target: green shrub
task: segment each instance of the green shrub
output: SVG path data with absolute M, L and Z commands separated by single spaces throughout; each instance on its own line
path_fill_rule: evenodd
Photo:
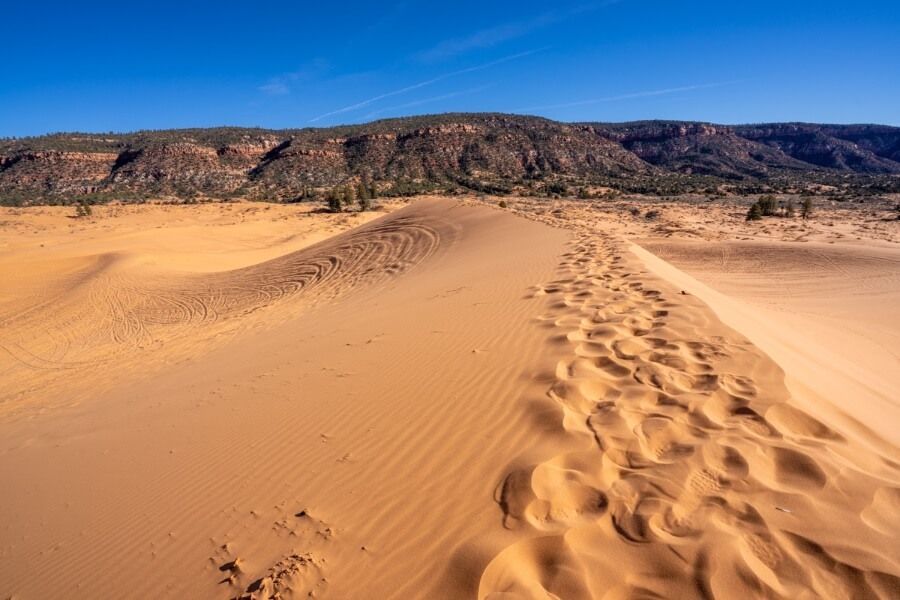
M 758 207 L 762 216 L 772 216 L 776 214 L 777 206 L 777 199 L 772 195 L 763 195 L 757 201 Z
M 75 218 L 82 218 L 92 216 L 92 209 L 90 205 L 87 201 L 83 199 L 79 199 L 76 207 Z
M 808 219 L 812 215 L 813 209 L 813 202 L 811 197 L 808 196 L 803 198 L 801 209 L 801 215 L 803 219 Z
M 761 220 L 763 214 L 758 201 L 752 205 L 748 211 L 746 218 L 748 221 Z
M 330 189 L 326 196 L 326 200 L 329 212 L 338 213 L 343 211 L 343 195 L 336 189 Z

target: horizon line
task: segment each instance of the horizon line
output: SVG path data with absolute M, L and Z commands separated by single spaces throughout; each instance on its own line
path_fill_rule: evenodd
M 480 111 L 448 111 L 446 112 L 413 114 L 323 126 L 281 127 L 269 127 L 253 125 L 221 124 L 217 125 L 151 128 L 116 131 L 59 130 L 26 135 L 12 136 L 0 135 L 0 140 L 5 141 L 21 140 L 59 135 L 73 135 L 78 134 L 99 136 L 104 135 L 122 136 L 153 132 L 230 129 L 258 130 L 270 132 L 299 131 L 321 131 L 353 127 L 360 127 L 383 122 L 417 118 L 442 117 L 457 115 L 464 116 L 495 115 L 538 119 L 566 125 L 592 124 L 619 125 L 654 122 L 659 123 L 684 123 L 731 127 L 758 125 L 786 125 L 791 124 L 829 126 L 875 126 L 900 128 L 900 124 L 859 121 L 840 122 L 836 121 L 780 120 L 729 122 L 731 123 L 688 119 L 646 118 L 623 121 L 581 120 L 567 121 L 524 112 Z

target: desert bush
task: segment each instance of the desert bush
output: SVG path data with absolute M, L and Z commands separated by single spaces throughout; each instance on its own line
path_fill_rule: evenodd
M 505 200 L 501 200 L 498 205 L 499 207 L 504 209 L 508 207 L 508 205 L 506 201 Z
M 85 199 L 79 199 L 76 205 L 75 218 L 82 218 L 92 216 L 92 209 L 90 205 Z
M 550 183 L 545 186 L 545 193 L 550 196 L 564 196 L 568 194 L 568 188 L 565 183 L 557 181 Z

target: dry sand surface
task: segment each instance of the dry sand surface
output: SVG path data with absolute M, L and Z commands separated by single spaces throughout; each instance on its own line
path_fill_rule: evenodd
M 893 598 L 900 596 L 900 453 L 897 449 L 897 258 L 890 225 L 841 222 L 835 225 L 782 223 L 755 230 L 723 214 L 672 204 L 656 219 L 635 218 L 615 205 L 510 199 L 507 211 L 472 199 L 424 198 L 364 215 L 318 215 L 303 207 L 239 204 L 107 208 L 90 221 L 68 219 L 60 208 L 5 210 L 0 238 L 0 480 L 0 597 L 53 598 Z M 813 384 L 824 368 L 829 385 Z

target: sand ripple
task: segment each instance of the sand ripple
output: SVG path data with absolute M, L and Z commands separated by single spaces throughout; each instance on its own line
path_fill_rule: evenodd
M 538 320 L 551 331 L 548 350 L 557 361 L 547 395 L 571 443 L 555 445 L 566 451 L 509 472 L 496 491 L 505 526 L 518 532 L 522 540 L 506 548 L 489 563 L 481 578 L 479 597 L 564 598 L 773 598 L 895 598 L 900 591 L 900 556 L 893 533 L 900 527 L 897 487 L 900 471 L 890 457 L 872 456 L 873 469 L 849 460 L 848 442 L 836 431 L 792 405 L 779 368 L 742 337 L 725 328 L 695 299 L 656 284 L 625 255 L 622 242 L 610 235 L 583 230 L 563 258 L 558 279 L 533 287 L 532 294 L 546 305 Z

